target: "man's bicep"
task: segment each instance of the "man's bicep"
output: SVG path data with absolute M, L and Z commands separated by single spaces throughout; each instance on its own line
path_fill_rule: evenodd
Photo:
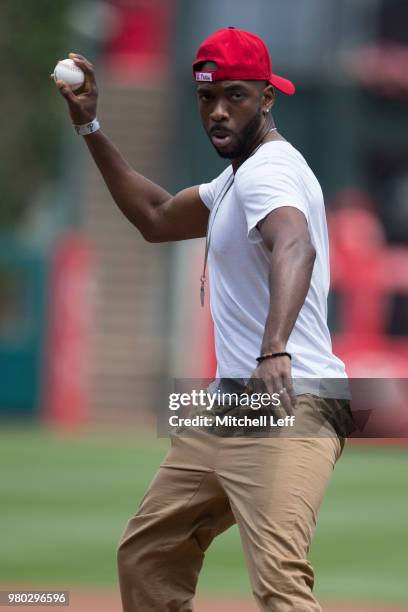
M 277 244 L 292 244 L 296 242 L 306 243 L 310 243 L 310 236 L 306 216 L 300 209 L 294 206 L 282 206 L 271 211 L 257 224 L 257 228 L 261 235 L 263 241 L 270 251 Z
M 159 207 L 157 211 L 158 217 L 156 224 L 156 241 L 161 242 L 182 240 L 203 237 L 206 235 L 209 213 L 208 209 L 200 198 L 198 185 L 181 191 Z

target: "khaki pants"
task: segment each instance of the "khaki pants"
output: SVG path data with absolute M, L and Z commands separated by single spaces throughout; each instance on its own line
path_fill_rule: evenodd
M 319 437 L 243 437 L 221 437 L 202 432 L 193 437 L 173 437 L 171 448 L 143 498 L 137 514 L 130 520 L 121 540 L 118 551 L 119 577 L 124 612 L 191 612 L 197 581 L 206 550 L 214 538 L 234 524 L 238 525 L 254 595 L 261 611 L 276 612 L 317 612 L 322 610 L 312 593 L 314 574 L 307 557 L 316 524 L 318 511 L 333 469 L 346 441 L 333 431 L 331 436 L 326 431 Z M 299 397 L 302 426 L 313 417 L 317 403 L 339 407 L 349 402 L 322 399 L 306 395 Z

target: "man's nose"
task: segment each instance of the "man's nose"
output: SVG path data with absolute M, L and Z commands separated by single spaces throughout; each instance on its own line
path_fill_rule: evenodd
M 228 111 L 227 111 L 225 103 L 221 101 L 217 101 L 214 105 L 214 106 L 210 114 L 210 118 L 215 122 L 219 122 L 223 120 L 228 119 Z

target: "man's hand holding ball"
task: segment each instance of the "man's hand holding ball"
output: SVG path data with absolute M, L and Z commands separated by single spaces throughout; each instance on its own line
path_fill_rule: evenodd
M 95 123 L 96 115 L 98 93 L 93 66 L 86 58 L 81 55 L 74 53 L 69 53 L 69 59 L 60 61 L 56 66 L 52 75 L 61 94 L 66 100 L 72 121 L 75 126 L 82 126 L 89 124 Z

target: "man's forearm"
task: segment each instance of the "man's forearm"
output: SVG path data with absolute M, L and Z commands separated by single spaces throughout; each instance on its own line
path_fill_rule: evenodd
M 315 258 L 315 250 L 309 242 L 280 247 L 273 250 L 269 274 L 270 298 L 270 305 L 263 338 L 261 350 L 262 354 L 273 352 L 279 352 L 284 351 L 289 337 L 308 292 Z
M 132 169 L 116 147 L 102 131 L 100 130 L 84 137 L 89 150 L 115 202 L 123 213 L 140 231 L 147 240 L 153 229 L 157 212 L 156 208 L 172 197 L 168 192 Z

